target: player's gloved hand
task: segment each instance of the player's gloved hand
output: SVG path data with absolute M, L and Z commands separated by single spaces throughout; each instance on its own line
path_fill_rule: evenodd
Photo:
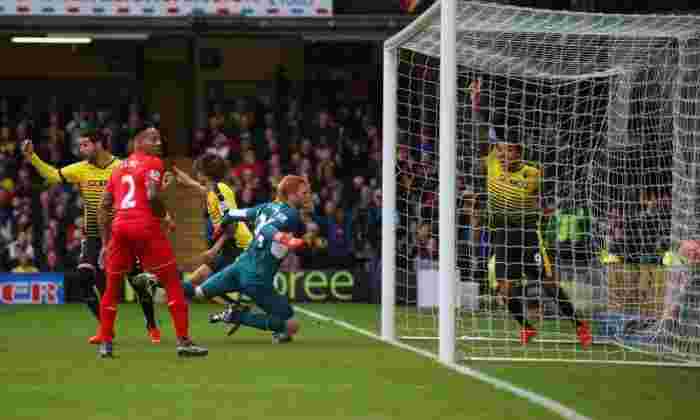
M 299 249 L 305 246 L 305 242 L 303 239 L 297 238 L 290 234 L 285 232 L 278 232 L 274 235 L 273 239 L 278 242 L 290 249 L 293 250 Z

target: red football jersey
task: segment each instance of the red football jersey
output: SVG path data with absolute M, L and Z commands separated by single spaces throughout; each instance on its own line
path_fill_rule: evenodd
M 142 223 L 147 222 L 160 223 L 160 219 L 154 215 L 149 202 L 147 192 L 147 183 L 154 182 L 160 190 L 162 186 L 164 171 L 164 164 L 160 158 L 142 153 L 133 153 L 114 170 L 105 190 L 112 193 L 114 198 L 114 224 L 129 223 Z

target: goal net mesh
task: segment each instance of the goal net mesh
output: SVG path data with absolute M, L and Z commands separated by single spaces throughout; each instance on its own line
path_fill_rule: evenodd
M 436 346 L 438 319 L 438 170 L 440 142 L 457 141 L 457 242 L 457 348 L 466 358 L 657 362 L 662 361 L 692 361 L 700 356 L 700 278 L 679 247 L 687 240 L 699 239 L 700 123 L 700 43 L 698 17 L 602 15 L 537 10 L 459 0 L 457 15 L 457 139 L 446 139 L 439 136 L 440 6 L 427 10 L 428 16 L 396 50 L 398 65 L 397 120 L 397 333 L 404 339 L 419 340 L 427 346 Z M 578 325 L 586 325 L 593 337 L 592 345 L 581 346 Z M 523 324 L 538 332 L 524 346 L 520 339 Z

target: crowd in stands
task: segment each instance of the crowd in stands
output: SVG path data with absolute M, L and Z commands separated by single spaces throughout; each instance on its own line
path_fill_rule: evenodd
M 220 105 L 215 105 L 208 117 L 208 127 L 195 131 L 192 152 L 193 156 L 209 153 L 217 154 L 231 163 L 231 183 L 235 186 L 239 207 L 249 207 L 273 199 L 275 187 L 285 173 L 306 176 L 311 182 L 314 193 L 315 213 L 305 221 L 308 247 L 300 253 L 291 255 L 285 260 L 285 269 L 290 270 L 350 267 L 359 261 L 369 261 L 378 255 L 379 242 L 381 197 L 379 176 L 381 172 L 381 141 L 371 106 L 341 104 L 333 108 L 322 108 L 312 111 L 305 109 L 295 100 L 288 101 L 284 111 L 277 113 L 263 101 L 252 105 L 241 98 L 230 112 L 225 112 Z
M 359 262 L 376 261 L 379 247 L 381 195 L 380 189 L 381 142 L 373 109 L 365 104 L 345 104 L 312 110 L 291 99 L 282 107 L 274 107 L 264 98 L 260 100 L 240 99 L 231 111 L 218 104 L 212 106 L 206 126 L 192 132 L 191 157 L 195 158 L 204 153 L 215 153 L 230 162 L 230 183 L 236 188 L 239 207 L 249 207 L 274 198 L 274 190 L 281 177 L 287 174 L 305 175 L 310 180 L 314 191 L 315 213 L 306 220 L 306 240 L 310 246 L 302 253 L 288 257 L 284 264 L 288 270 L 352 267 Z M 22 272 L 68 270 L 76 266 L 82 237 L 82 203 L 76 188 L 65 184 L 49 185 L 41 179 L 21 153 L 21 142 L 29 137 L 33 140 L 37 154 L 47 163 L 59 167 L 78 161 L 78 138 L 82 130 L 95 129 L 107 139 L 114 154 L 122 158 L 127 154 L 128 140 L 154 115 L 148 115 L 135 103 L 119 110 L 79 105 L 73 110 L 51 106 L 37 112 L 28 108 L 10 112 L 5 99 L 0 101 L 0 270 Z
M 230 162 L 230 183 L 236 188 L 239 207 L 248 207 L 273 199 L 275 186 L 284 174 L 304 175 L 312 182 L 316 213 L 306 221 L 307 250 L 286 259 L 286 270 L 315 269 L 355 266 L 359 262 L 377 262 L 381 229 L 381 144 L 375 111 L 371 105 L 343 102 L 334 106 L 309 108 L 290 98 L 281 106 L 273 106 L 268 98 L 256 100 L 239 99 L 231 110 L 218 103 L 211 106 L 206 125 L 192 132 L 190 148 L 192 159 L 209 152 L 216 154 Z M 38 155 L 48 163 L 60 167 L 79 160 L 77 139 L 82 129 L 96 129 L 107 139 L 114 154 L 123 158 L 127 153 L 128 140 L 143 126 L 145 120 L 158 120 L 134 103 L 121 109 L 79 106 L 74 110 L 49 105 L 39 112 L 21 108 L 10 111 L 6 100 L 0 98 L 0 271 L 66 271 L 77 264 L 82 236 L 82 203 L 76 189 L 69 185 L 47 185 L 22 156 L 20 145 L 24 138 L 33 138 Z M 412 141 L 402 141 L 398 153 L 398 253 L 409 258 L 437 259 L 437 171 L 434 133 L 424 128 Z M 621 256 L 658 254 L 658 250 L 669 245 L 657 241 L 668 237 L 670 225 L 670 193 L 640 192 L 639 203 L 629 196 L 623 202 L 635 204 L 632 208 L 609 209 L 607 232 L 598 232 L 598 238 L 605 237 L 610 252 Z M 477 232 L 470 229 L 476 209 L 471 192 L 460 198 L 460 240 L 462 244 L 484 242 Z M 581 220 L 581 216 L 562 214 L 561 220 Z M 460 191 L 466 191 L 464 180 L 458 179 Z M 563 230 L 556 226 L 554 237 L 560 237 Z M 587 231 L 580 237 L 592 237 Z M 469 253 L 468 246 L 460 255 Z

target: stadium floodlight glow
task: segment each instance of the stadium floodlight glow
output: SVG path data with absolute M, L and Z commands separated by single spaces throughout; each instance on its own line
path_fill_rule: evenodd
M 46 36 L 53 38 L 89 38 L 96 41 L 103 40 L 135 41 L 142 41 L 146 40 L 151 36 L 147 33 L 95 33 L 79 32 L 77 33 L 47 33 Z
M 88 37 L 12 37 L 11 40 L 12 43 L 22 43 L 45 44 L 88 44 L 92 42 L 92 39 Z

